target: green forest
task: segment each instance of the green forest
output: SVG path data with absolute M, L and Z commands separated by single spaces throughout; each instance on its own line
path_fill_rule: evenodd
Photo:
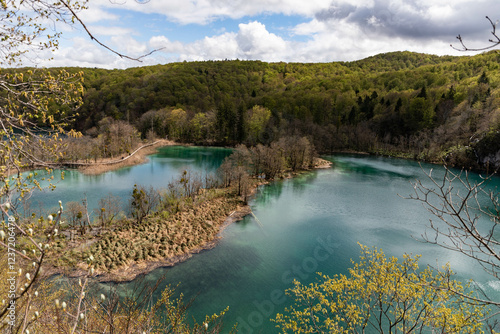
M 187 62 L 117 70 L 66 68 L 71 74 L 83 71 L 84 98 L 76 120 L 76 127 L 84 134 L 96 137 L 112 122 L 131 123 L 142 138 L 157 137 L 204 145 L 267 144 L 285 135 L 308 136 L 320 154 L 338 151 L 358 151 L 409 158 L 481 170 L 489 170 L 499 166 L 494 154 L 500 150 L 499 113 L 500 53 L 493 51 L 475 56 L 453 57 L 404 52 L 387 53 L 352 62 L 312 63 L 269 63 L 258 61 L 219 61 Z

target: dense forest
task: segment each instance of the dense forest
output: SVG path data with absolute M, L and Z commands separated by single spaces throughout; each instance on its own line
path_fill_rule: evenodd
M 498 107 L 500 100 L 500 54 L 494 51 L 475 56 L 452 57 L 403 52 L 387 53 L 352 62 L 312 63 L 268 63 L 257 61 L 214 61 L 177 63 L 121 70 L 83 69 L 85 94 L 83 104 L 78 113 L 76 127 L 84 133 L 96 137 L 113 123 L 131 123 L 142 137 L 167 137 L 178 141 L 212 145 L 267 144 L 285 135 L 308 136 L 320 153 L 347 150 L 393 155 L 477 169 L 491 169 L 499 166 L 500 158 L 495 157 L 500 148 L 500 121 Z M 80 72 L 81 68 L 70 68 L 69 72 Z

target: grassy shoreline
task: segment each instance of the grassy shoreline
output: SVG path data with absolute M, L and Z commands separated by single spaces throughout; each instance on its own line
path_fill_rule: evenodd
M 70 277 L 80 277 L 88 272 L 87 259 L 92 255 L 95 269 L 94 278 L 101 282 L 125 282 L 133 280 L 139 275 L 146 274 L 157 268 L 171 266 L 189 259 L 192 255 L 215 247 L 221 237 L 221 233 L 227 226 L 251 213 L 251 208 L 237 193 L 234 187 L 203 190 L 199 195 L 184 204 L 178 212 L 160 211 L 146 218 L 140 225 L 130 219 L 124 219 L 116 223 L 101 235 L 96 232 L 78 238 L 77 242 L 70 243 L 64 236 L 60 236 L 46 263 L 45 276 L 63 274 Z M 130 161 L 128 165 L 134 162 L 142 163 L 148 154 L 153 154 L 158 146 L 154 145 L 147 148 L 138 155 L 141 159 Z M 116 168 L 115 164 L 87 169 L 87 172 L 98 174 Z M 332 162 L 317 158 L 314 168 L 329 168 Z M 264 184 L 261 180 L 253 179 L 250 189 L 250 196 L 254 195 L 259 185 Z M 291 178 L 300 173 L 285 172 L 283 177 Z M 171 141 L 168 145 L 175 145 Z
M 189 259 L 192 255 L 216 246 L 221 237 L 221 232 L 230 224 L 241 219 L 251 212 L 251 208 L 226 190 L 203 195 L 196 203 L 167 218 L 163 211 L 149 217 L 139 226 L 130 220 L 121 222 L 122 226 L 118 226 L 102 235 L 94 237 L 91 243 L 82 242 L 83 246 L 80 251 L 75 251 L 75 247 L 66 247 L 54 250 L 60 257 L 50 257 L 46 274 L 50 275 L 59 274 L 64 274 L 70 277 L 78 277 L 84 275 L 88 270 L 86 260 L 91 254 L 95 259 L 95 280 L 103 282 L 123 282 L 130 281 L 140 275 L 148 273 L 157 268 L 171 266 Z

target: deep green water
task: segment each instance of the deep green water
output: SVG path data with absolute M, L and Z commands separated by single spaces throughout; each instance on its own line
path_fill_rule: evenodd
M 251 202 L 251 206 L 261 225 L 251 216 L 226 228 L 217 247 L 194 256 L 185 262 L 170 268 L 160 268 L 146 276 L 145 282 L 150 285 L 165 274 L 160 290 L 168 284 L 179 285 L 177 291 L 184 293 L 185 299 L 196 298 L 189 313 L 201 322 L 206 314 L 217 313 L 229 306 L 225 319 L 228 329 L 238 321 L 240 333 L 273 333 L 277 331 L 270 319 L 292 302 L 284 293 L 294 278 L 306 283 L 315 281 L 318 272 L 330 275 L 346 273 L 351 264 L 350 259 L 357 259 L 359 255 L 359 243 L 382 248 L 387 255 L 401 257 L 404 253 L 421 254 L 420 264 L 442 265 L 449 262 L 460 278 L 475 278 L 488 294 L 496 293 L 499 288 L 493 280 L 483 274 L 479 266 L 460 255 L 417 240 L 425 230 L 431 216 L 418 202 L 401 198 L 413 193 L 411 182 L 418 178 L 428 183 L 420 166 L 415 162 L 377 157 L 345 155 L 327 157 L 335 163 L 333 168 L 311 172 L 293 179 L 278 181 L 263 187 Z M 53 199 L 57 203 L 61 195 L 67 201 L 84 193 L 90 198 L 98 198 L 109 192 L 127 197 L 134 183 L 158 186 L 166 185 L 176 175 L 188 166 L 196 170 L 215 169 L 229 151 L 222 149 L 178 148 L 165 149 L 146 164 L 108 173 L 98 177 L 90 177 L 72 173 L 58 187 Z M 433 174 L 439 179 L 444 171 L 437 166 L 423 165 L 424 171 L 434 167 Z M 494 187 L 500 184 L 496 178 L 489 186 Z

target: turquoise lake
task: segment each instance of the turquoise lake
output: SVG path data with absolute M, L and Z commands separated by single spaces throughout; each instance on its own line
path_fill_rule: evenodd
M 206 314 L 217 313 L 229 306 L 224 322 L 228 329 L 238 321 L 240 333 L 273 333 L 277 331 L 269 320 L 291 303 L 284 291 L 291 287 L 293 278 L 307 284 L 317 279 L 317 272 L 330 275 L 344 273 L 359 256 L 359 243 L 380 248 L 389 256 L 402 257 L 403 253 L 422 254 L 420 265 L 440 266 L 448 262 L 461 279 L 475 278 L 488 295 L 497 294 L 500 289 L 496 281 L 483 273 L 479 265 L 459 254 L 419 241 L 432 217 L 418 201 L 403 199 L 414 191 L 411 182 L 419 179 L 429 184 L 424 172 L 434 168 L 433 175 L 439 179 L 445 173 L 440 167 L 403 160 L 357 155 L 336 155 L 324 157 L 334 163 L 332 168 L 313 171 L 292 179 L 277 181 L 260 188 L 250 204 L 260 224 L 251 216 L 226 228 L 219 243 L 215 248 L 195 255 L 190 259 L 171 268 L 159 268 L 146 276 L 145 281 L 149 285 L 165 274 L 160 290 L 167 284 L 178 285 L 178 293 L 182 292 L 187 300 L 196 297 L 189 314 L 201 322 Z M 188 166 L 197 171 L 207 170 L 214 171 L 230 150 L 189 147 L 171 147 L 163 149 L 145 164 L 97 176 L 84 176 L 75 172 L 68 173 L 55 192 L 43 195 L 43 201 L 76 200 L 84 193 L 93 201 L 109 192 L 127 198 L 134 184 L 164 186 L 175 176 Z M 500 183 L 497 177 L 489 183 L 489 188 L 497 187 Z M 479 176 L 473 173 L 472 178 L 479 180 Z
M 147 187 L 152 186 L 157 189 L 166 188 L 170 182 L 185 170 L 189 170 L 193 173 L 203 175 L 207 173 L 215 173 L 225 157 L 231 154 L 232 149 L 213 147 L 209 148 L 189 146 L 169 146 L 158 149 L 157 154 L 151 155 L 146 163 L 130 167 L 126 167 L 98 175 L 86 175 L 74 170 L 65 170 L 64 175 L 64 180 L 61 180 L 59 171 L 54 172 L 56 191 L 45 189 L 42 193 L 36 192 L 31 200 L 31 206 L 35 209 L 41 205 L 47 208 L 57 208 L 59 199 L 66 203 L 72 201 L 80 201 L 87 196 L 90 211 L 97 207 L 98 201 L 110 193 L 121 198 L 124 209 L 135 184 Z

